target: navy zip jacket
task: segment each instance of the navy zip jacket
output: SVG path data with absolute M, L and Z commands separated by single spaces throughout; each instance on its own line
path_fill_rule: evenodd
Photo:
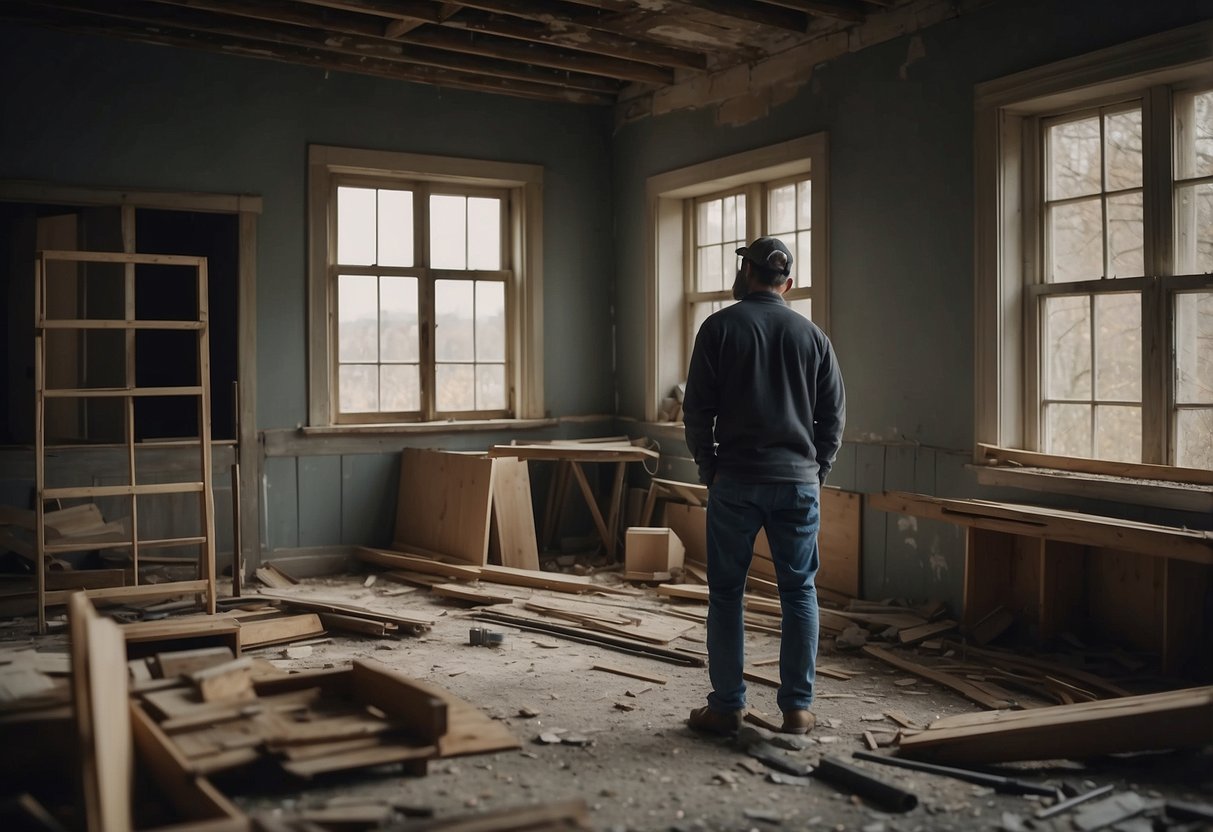
M 791 309 L 777 292 L 758 291 L 748 294 L 742 301 L 709 316 L 697 335 L 691 360 L 683 406 L 686 442 L 697 464 L 701 482 L 710 485 L 718 474 L 748 482 L 824 482 L 841 445 L 845 416 L 845 395 L 841 374 L 830 341 L 816 325 Z

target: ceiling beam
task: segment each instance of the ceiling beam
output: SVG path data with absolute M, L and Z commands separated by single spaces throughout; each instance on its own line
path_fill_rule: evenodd
M 702 53 L 670 46 L 624 33 L 613 27 L 601 27 L 585 23 L 587 15 L 574 13 L 571 6 L 549 0 L 459 0 L 457 5 L 490 13 L 486 15 L 461 15 L 444 23 L 449 27 L 460 28 L 646 62 L 661 66 L 700 70 L 706 69 L 707 57 Z
M 33 5 L 19 0 L 8 7 L 24 7 L 24 14 L 7 13 L 6 19 L 77 33 L 118 36 L 126 39 L 276 61 L 322 69 L 407 81 L 450 88 L 509 95 L 531 99 L 579 104 L 608 105 L 614 102 L 613 96 L 486 75 L 395 63 L 375 58 L 354 59 L 331 53 L 197 32 L 162 24 L 155 25 L 126 22 L 96 15 L 67 12 L 44 5 Z
M 682 12 L 707 12 L 737 21 L 742 21 L 753 26 L 759 26 L 790 31 L 803 34 L 808 31 L 809 17 L 802 12 L 750 0 L 666 0 L 663 11 L 676 15 Z M 577 4 L 619 13 L 644 11 L 634 3 L 623 0 L 569 0 Z
M 512 39 L 453 29 L 445 33 L 433 27 L 408 32 L 395 39 L 384 37 L 385 24 L 378 19 L 386 16 L 379 13 L 373 17 L 339 11 L 322 11 L 315 2 L 286 2 L 275 0 L 149 0 L 155 3 L 264 21 L 289 24 L 327 32 L 383 39 L 381 45 L 398 48 L 402 43 L 439 49 L 466 55 L 476 55 L 567 72 L 604 76 L 608 78 L 664 84 L 673 82 L 673 71 L 641 62 L 580 52 L 547 45 L 528 46 Z M 429 11 L 439 17 L 443 10 L 435 4 Z M 395 16 L 386 24 L 403 19 Z
M 854 0 L 765 0 L 770 4 L 816 16 L 828 17 L 848 22 L 863 22 L 866 18 L 865 6 Z
M 161 5 L 138 0 L 43 0 L 47 5 L 134 21 L 143 24 L 165 23 L 189 30 L 345 55 L 355 58 L 370 57 L 388 61 L 503 77 L 605 93 L 617 92 L 619 82 L 596 75 L 559 71 L 475 55 L 469 55 L 378 38 L 371 38 L 355 35 L 334 35 L 329 32 L 293 26 L 284 26 L 190 10 L 174 10 L 171 15 L 164 15 Z
M 397 39 L 410 32 L 422 26 L 427 25 L 428 21 L 412 18 L 400 18 L 389 21 L 384 27 L 383 36 L 389 39 Z M 455 3 L 443 3 L 438 14 L 441 20 L 445 21 L 461 10 L 461 6 Z

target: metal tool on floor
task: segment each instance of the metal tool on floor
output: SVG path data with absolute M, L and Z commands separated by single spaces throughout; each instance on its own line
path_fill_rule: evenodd
M 501 646 L 504 642 L 504 633 L 492 631 L 486 628 L 474 627 L 469 629 L 469 644 L 476 646 L 481 646 L 494 647 Z
M 1027 795 L 1038 795 L 1057 798 L 1057 789 L 1021 780 L 969 769 L 965 769 L 888 756 L 862 751 L 856 751 L 851 755 L 856 759 L 949 777 L 989 787 L 1002 794 Z

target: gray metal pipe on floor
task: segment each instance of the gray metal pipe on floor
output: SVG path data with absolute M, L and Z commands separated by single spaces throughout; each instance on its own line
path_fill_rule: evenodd
M 909 812 L 917 806 L 918 798 L 912 793 L 879 779 L 856 767 L 835 758 L 823 756 L 812 773 L 813 777 L 829 782 L 835 786 L 844 788 L 879 807 L 889 812 Z

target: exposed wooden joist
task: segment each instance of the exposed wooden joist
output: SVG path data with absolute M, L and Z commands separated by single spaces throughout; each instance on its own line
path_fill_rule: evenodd
M 384 26 L 383 36 L 390 39 L 397 39 L 421 26 L 426 25 L 429 21 L 421 20 L 416 18 L 392 19 Z M 445 21 L 461 10 L 462 7 L 455 3 L 443 3 L 439 13 L 440 21 Z
M 761 2 L 747 2 L 743 0 L 669 0 L 666 11 L 677 14 L 680 10 L 694 10 L 710 12 L 719 16 L 745 22 L 751 25 L 763 26 L 805 34 L 808 30 L 809 18 L 804 13 Z M 570 0 L 578 4 L 616 12 L 636 12 L 635 4 L 620 0 Z
M 447 21 L 444 25 L 585 51 L 665 66 L 701 70 L 707 67 L 706 56 L 698 52 L 673 47 L 618 32 L 614 29 L 584 24 L 585 15 L 570 13 L 570 6 L 548 0 L 460 0 L 458 6 L 496 13 L 489 15 L 463 15 Z
M 374 58 L 353 59 L 337 54 L 195 32 L 164 25 L 138 24 L 25 4 L 14 3 L 12 8 L 22 10 L 20 14 L 10 14 L 7 19 L 11 21 L 51 27 L 65 31 L 97 35 L 112 35 L 134 40 L 272 60 L 324 69 L 361 74 L 459 89 L 504 94 L 527 98 L 581 104 L 607 105 L 614 102 L 614 96 L 510 79 L 392 62 Z
M 816 16 L 822 16 L 850 22 L 862 22 L 866 17 L 864 6 L 855 0 L 765 0 L 770 4 Z
M 298 3 L 331 9 L 375 15 L 392 19 L 410 18 L 431 23 L 440 23 L 442 19 L 442 9 L 437 4 L 420 0 L 297 0 Z
M 406 32 L 393 40 L 385 37 L 385 31 L 391 26 L 378 21 L 388 15 L 380 13 L 373 17 L 342 11 L 328 11 L 308 2 L 284 2 L 280 0 L 257 0 L 251 3 L 240 0 L 150 0 L 164 5 L 217 13 L 268 22 L 289 24 L 340 34 L 383 39 L 385 45 L 413 44 L 460 53 L 517 62 L 559 70 L 636 81 L 667 83 L 673 79 L 673 72 L 643 63 L 605 57 L 594 57 L 581 52 L 546 46 L 525 47 L 514 40 L 454 30 L 448 33 L 433 29 Z M 397 16 L 392 21 L 409 19 Z M 402 7 L 412 9 L 407 2 Z
M 489 54 L 495 57 L 543 66 L 600 74 L 620 79 L 660 84 L 673 83 L 674 71 L 649 64 L 536 44 L 527 44 L 513 39 L 503 38 L 471 32 L 462 32 L 444 27 L 427 27 L 411 33 L 407 36 L 408 42 L 427 45 L 452 51 L 461 51 L 471 54 Z
M 277 45 L 348 56 L 360 60 L 371 58 L 461 72 L 605 93 L 615 92 L 617 83 L 609 79 L 587 74 L 575 74 L 525 66 L 477 55 L 469 56 L 424 46 L 406 45 L 382 38 L 369 38 L 357 35 L 334 35 L 293 25 L 285 26 L 191 10 L 177 10 L 170 16 L 163 15 L 163 7 L 155 3 L 125 2 L 118 0 L 45 0 L 45 5 L 67 10 L 129 21 L 143 25 L 167 25 L 175 28 L 217 36 L 264 42 Z

